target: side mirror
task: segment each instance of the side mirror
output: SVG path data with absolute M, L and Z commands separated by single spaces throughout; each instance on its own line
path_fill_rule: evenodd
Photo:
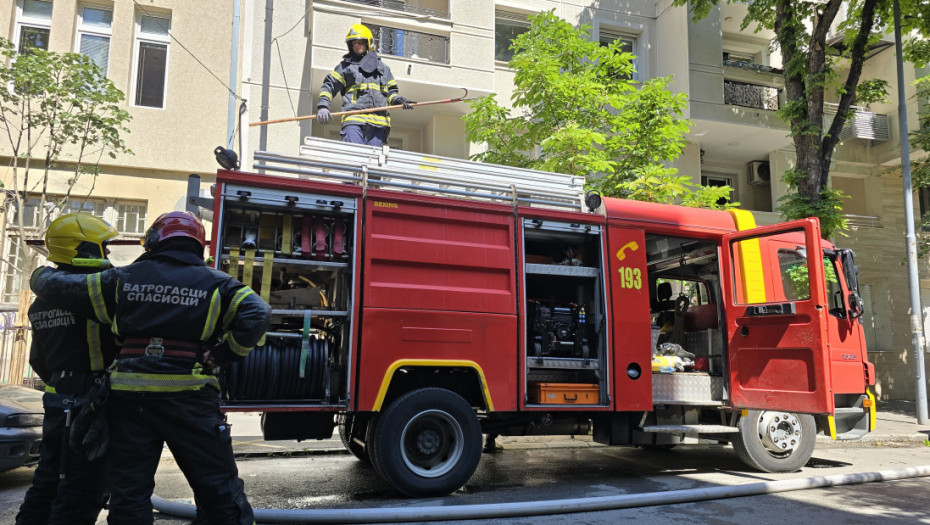
M 855 319 L 861 317 L 863 313 L 863 306 L 861 298 L 857 292 L 854 291 L 849 294 L 848 298 L 849 310 L 849 315 L 850 319 Z

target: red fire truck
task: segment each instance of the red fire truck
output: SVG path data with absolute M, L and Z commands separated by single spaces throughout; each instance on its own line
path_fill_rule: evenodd
M 249 284 L 273 305 L 273 325 L 263 344 L 221 376 L 226 411 L 262 411 L 265 439 L 324 439 L 337 429 L 346 447 L 400 491 L 410 496 L 443 495 L 459 488 L 475 473 L 486 436 L 591 434 L 598 443 L 666 449 L 682 443 L 730 443 L 746 465 L 768 472 L 797 471 L 810 459 L 818 432 L 839 439 L 855 439 L 875 426 L 874 369 L 867 359 L 854 254 L 823 241 L 815 218 L 757 227 L 750 212 L 706 210 L 585 195 L 579 178 L 309 138 L 297 157 L 255 152 L 255 173 L 219 171 L 214 189 L 213 253 L 216 266 Z

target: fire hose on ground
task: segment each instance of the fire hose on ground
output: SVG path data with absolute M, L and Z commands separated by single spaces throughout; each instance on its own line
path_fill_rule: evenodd
M 331 509 L 253 509 L 257 523 L 377 523 L 521 517 L 612 510 L 778 493 L 801 490 L 930 476 L 930 466 L 918 466 L 901 469 L 770 481 L 731 486 L 720 486 L 649 493 L 525 502 L 422 507 Z M 190 519 L 196 514 L 194 505 L 167 501 L 157 496 L 152 496 L 153 505 L 159 512 Z

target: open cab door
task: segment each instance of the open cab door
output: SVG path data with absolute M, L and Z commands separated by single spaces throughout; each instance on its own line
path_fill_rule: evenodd
M 821 247 L 819 222 L 815 219 L 805 219 L 728 234 L 724 237 L 723 284 L 729 338 L 728 355 L 730 398 L 733 407 L 817 414 L 833 414 L 834 400 L 830 385 L 830 364 L 826 333 L 828 306 Z

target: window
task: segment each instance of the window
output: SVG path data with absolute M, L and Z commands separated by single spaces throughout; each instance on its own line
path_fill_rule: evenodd
M 23 263 L 23 253 L 19 246 L 19 237 L 8 236 L 7 241 L 6 259 L 4 267 L 2 301 L 4 303 L 17 303 L 19 300 L 19 294 L 22 283 L 22 271 L 20 267 Z
M 111 10 L 97 6 L 86 5 L 80 7 L 78 12 L 77 51 L 87 56 L 92 60 L 106 73 L 108 69 L 108 63 L 110 40 L 112 28 L 112 18 L 113 14 Z
M 420 59 L 438 63 L 449 63 L 449 37 L 385 26 L 369 24 L 377 50 L 381 54 Z
M 728 186 L 732 188 L 732 178 L 716 175 L 701 175 L 701 185 L 709 187 L 719 187 Z M 731 197 L 722 197 L 718 199 L 717 204 L 722 206 L 730 202 L 731 202 L 732 192 L 731 190 Z
M 139 15 L 137 20 L 135 49 L 136 61 L 136 80 L 134 86 L 134 105 L 158 108 L 164 108 L 167 74 L 168 46 L 170 39 L 170 19 L 145 15 Z
M 145 232 L 146 212 L 146 205 L 143 203 L 117 203 L 116 208 L 117 214 L 116 229 L 123 234 L 142 234 Z
M 514 38 L 526 32 L 529 28 L 529 22 L 526 16 L 510 12 L 497 10 L 495 14 L 495 61 L 509 62 L 513 57 L 513 51 L 510 47 Z
M 35 48 L 48 50 L 52 10 L 52 2 L 48 0 L 20 0 L 17 6 L 18 10 L 18 18 L 16 28 L 16 34 L 17 51 L 24 53 Z
M 603 27 L 599 29 L 599 43 L 605 47 L 615 41 L 619 40 L 621 51 L 633 54 L 634 56 L 632 63 L 634 70 L 631 80 L 639 80 L 639 59 L 637 55 L 637 38 L 632 35 Z

